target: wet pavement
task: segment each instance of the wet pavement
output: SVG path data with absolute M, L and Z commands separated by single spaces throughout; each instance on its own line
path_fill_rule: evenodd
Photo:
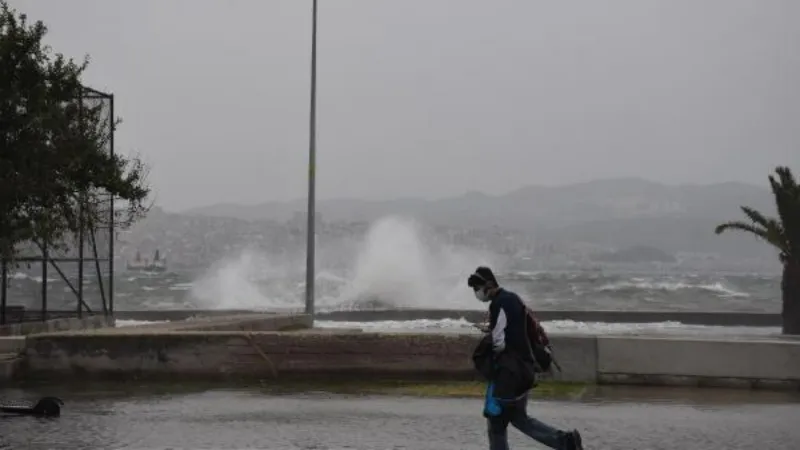
M 0 416 L 0 449 L 28 450 L 79 449 L 165 449 L 382 450 L 474 450 L 487 448 L 480 399 L 472 399 L 360 396 L 319 393 L 276 395 L 253 390 L 214 390 L 196 393 L 83 391 L 60 392 L 66 403 L 61 417 L 54 419 Z M 557 401 L 531 399 L 529 413 L 558 427 L 581 429 L 586 450 L 731 450 L 746 449 L 795 450 L 800 448 L 800 400 L 799 395 L 715 390 L 695 391 L 604 388 L 575 400 Z M 544 448 L 513 430 L 509 432 L 512 449 Z M 35 398 L 46 392 L 38 391 L 0 390 L 0 398 Z

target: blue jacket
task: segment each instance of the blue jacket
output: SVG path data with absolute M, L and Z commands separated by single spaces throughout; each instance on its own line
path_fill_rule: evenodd
M 515 404 L 527 396 L 528 391 L 536 385 L 536 365 L 526 328 L 527 310 L 521 299 L 514 293 L 500 288 L 490 303 L 489 310 L 490 316 L 489 333 L 481 340 L 473 353 L 473 363 L 476 369 L 488 382 L 485 398 L 483 416 L 490 417 L 500 415 L 510 406 Z
M 518 295 L 512 292 L 501 288 L 492 299 L 489 307 L 490 319 L 490 332 L 495 353 L 511 352 L 523 360 L 533 362 L 529 338 L 526 332 L 527 309 Z

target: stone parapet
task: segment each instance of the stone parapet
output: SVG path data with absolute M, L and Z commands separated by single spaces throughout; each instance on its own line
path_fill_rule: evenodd
M 42 334 L 29 336 L 26 345 L 26 369 L 28 377 L 87 377 L 215 379 L 233 377 L 265 380 L 284 377 L 297 378 L 365 377 L 462 379 L 476 377 L 470 357 L 479 337 L 472 335 L 402 334 L 307 330 L 293 332 L 182 331 Z M 800 384 L 800 341 L 788 339 L 729 340 L 714 339 L 584 336 L 557 335 L 552 337 L 555 354 L 563 372 L 554 376 L 559 381 L 610 384 L 688 385 L 796 389 Z
M 0 336 L 17 336 L 41 333 L 48 333 L 66 331 L 78 331 L 91 330 L 103 328 L 114 327 L 115 323 L 115 318 L 111 316 L 99 315 L 90 315 L 82 318 L 61 318 L 44 321 L 30 322 L 12 323 L 0 326 Z

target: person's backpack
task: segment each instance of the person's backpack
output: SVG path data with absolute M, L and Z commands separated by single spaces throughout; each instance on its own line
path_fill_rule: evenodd
M 531 310 L 525 305 L 525 311 L 526 319 L 525 321 L 526 333 L 533 357 L 537 367 L 537 372 L 549 372 L 553 362 L 553 358 L 549 346 L 550 342 L 548 336 Z

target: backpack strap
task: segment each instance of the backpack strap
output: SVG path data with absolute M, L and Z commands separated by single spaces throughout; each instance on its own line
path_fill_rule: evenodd
M 532 310 L 523 304 L 525 315 L 525 320 L 524 322 L 526 339 L 530 353 L 536 367 L 538 373 L 549 372 L 554 363 L 554 359 L 549 347 L 550 343 L 549 338 L 538 320 Z
M 526 307 L 527 312 L 535 328 L 535 332 L 538 339 L 544 346 L 549 346 L 550 342 L 549 337 L 536 316 L 531 309 Z

